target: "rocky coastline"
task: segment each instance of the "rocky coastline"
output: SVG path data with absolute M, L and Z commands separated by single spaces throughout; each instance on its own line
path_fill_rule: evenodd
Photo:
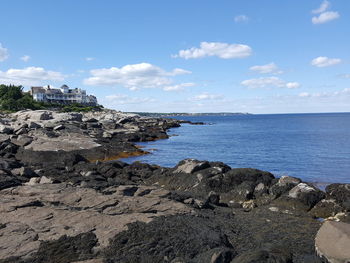
M 350 184 L 330 184 L 322 191 L 312 184 L 295 177 L 284 176 L 279 178 L 268 172 L 250 168 L 232 168 L 224 163 L 186 159 L 171 168 L 137 162 L 128 164 L 117 159 L 146 153 L 134 143 L 168 138 L 167 129 L 181 126 L 181 121 L 170 119 L 146 117 L 109 110 L 85 113 L 62 113 L 44 110 L 36 111 L 24 111 L 0 115 L 0 263 L 18 262 L 23 263 L 36 262 L 68 263 L 157 262 L 181 263 L 190 262 L 218 263 L 289 262 L 348 262 L 350 255 Z

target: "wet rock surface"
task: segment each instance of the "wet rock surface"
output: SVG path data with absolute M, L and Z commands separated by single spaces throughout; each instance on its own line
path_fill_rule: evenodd
M 121 157 L 145 153 L 134 145 L 135 142 L 167 138 L 167 129 L 180 126 L 181 121 L 166 119 L 149 118 L 109 110 L 101 112 L 79 113 L 61 113 L 50 111 L 23 111 L 1 117 L 0 136 L 0 262 L 52 262 L 56 263 L 75 262 L 95 263 L 108 262 L 202 262 L 214 263 L 233 262 L 321 262 L 343 256 L 334 244 L 344 247 L 339 243 L 323 245 L 324 233 L 347 233 L 350 219 L 350 184 L 330 184 L 324 193 L 313 185 L 297 178 L 285 176 L 278 178 L 268 172 L 250 168 L 232 168 L 224 163 L 187 159 L 170 168 L 136 162 L 129 164 L 116 160 Z M 342 220 L 341 227 L 332 224 Z

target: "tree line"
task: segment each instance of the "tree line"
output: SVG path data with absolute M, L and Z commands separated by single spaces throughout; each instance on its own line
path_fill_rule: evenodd
M 77 103 L 66 105 L 55 103 L 39 102 L 34 100 L 29 92 L 23 92 L 23 86 L 19 85 L 20 86 L 12 85 L 8 85 L 0 84 L 0 110 L 2 111 L 13 112 L 21 110 L 29 109 L 33 110 L 46 109 L 58 109 L 65 112 L 77 111 L 81 111 L 85 112 L 88 111 L 101 110 L 102 106 L 88 106 Z

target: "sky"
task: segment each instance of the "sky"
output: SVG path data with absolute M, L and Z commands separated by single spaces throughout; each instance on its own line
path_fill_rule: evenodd
M 131 0 L 125 1 L 99 0 L 63 0 L 57 1 L 31 0 L 1 0 L 0 29 L 0 83 L 22 85 L 28 90 L 31 86 L 48 85 L 59 88 L 63 84 L 84 89 L 90 94 L 97 96 L 99 103 L 108 108 L 132 112 L 246 112 L 258 114 L 281 113 L 350 112 L 350 0 L 310 0 L 306 1 L 284 0 L 178 0 L 174 1 L 154 0 Z

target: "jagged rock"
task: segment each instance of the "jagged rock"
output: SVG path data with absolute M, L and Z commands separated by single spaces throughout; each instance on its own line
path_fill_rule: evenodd
M 187 159 L 178 163 L 178 164 L 175 168 L 174 173 L 190 173 L 190 174 L 210 167 L 209 162 L 205 161 L 200 161 L 193 159 Z
M 319 230 L 316 236 L 315 243 L 315 248 L 319 256 L 326 259 L 328 262 L 335 263 L 345 263 L 350 261 L 350 224 L 343 223 L 341 222 L 325 221 L 321 228 Z

